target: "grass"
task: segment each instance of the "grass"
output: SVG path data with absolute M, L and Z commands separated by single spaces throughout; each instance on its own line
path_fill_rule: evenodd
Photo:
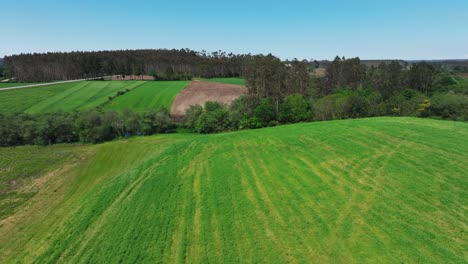
M 38 191 L 34 188 L 25 188 L 29 186 L 40 176 L 62 164 L 74 154 L 74 151 L 81 147 L 72 147 L 69 145 L 55 145 L 48 148 L 36 146 L 12 148 L 0 148 L 0 220 L 11 214 L 20 206 L 30 198 Z
M 119 109 L 128 108 L 134 110 L 145 110 L 149 108 L 153 108 L 157 109 L 163 107 L 170 109 L 173 100 L 179 91 L 183 89 L 187 84 L 187 82 L 156 82 L 134 81 L 84 81 L 80 82 L 53 85 L 41 87 L 12 90 L 0 91 L 0 113 L 12 113 L 16 112 L 39 113 L 64 111 L 66 112 L 78 110 L 78 111 L 90 109 L 99 106 L 104 106 L 111 109 Z M 126 89 L 132 90 L 125 94 L 114 99 L 109 103 L 109 96 L 114 96 L 117 92 Z
M 72 151 L 80 154 L 47 180 L 47 188 L 42 188 L 23 206 L 0 224 L 0 263 L 21 262 L 126 262 L 193 262 L 250 262 L 281 263 L 290 262 L 345 263 L 379 262 L 462 263 L 467 261 L 466 250 L 468 243 L 465 232 L 468 198 L 468 163 L 468 124 L 415 118 L 371 118 L 365 119 L 307 123 L 263 129 L 211 135 L 178 134 L 136 138 L 83 147 Z M 27 159 L 30 147 L 6 148 L 2 155 L 14 155 L 17 151 Z M 48 155 L 61 150 L 47 147 L 38 149 Z M 13 165 L 21 160 L 12 158 Z
M 203 79 L 201 80 L 212 82 L 226 83 L 229 84 L 244 85 L 244 87 L 246 83 L 245 79 L 241 78 L 236 78 L 232 77 L 234 78 L 217 78 Z
M 66 111 L 83 110 L 94 108 L 107 102 L 109 96 L 114 96 L 118 91 L 128 89 L 130 90 L 143 84 L 146 82 L 136 81 L 123 81 L 119 82 L 109 81 L 86 81 L 77 83 L 57 94 L 32 106 L 25 111 L 32 113 Z
M 0 88 L 14 87 L 19 86 L 27 85 L 36 84 L 34 83 L 19 83 L 11 82 L 13 83 L 5 82 L 6 83 L 0 82 Z
M 161 107 L 164 107 L 169 110 L 177 94 L 187 86 L 189 82 L 187 81 L 160 81 L 156 82 L 147 82 L 123 96 L 117 97 L 105 105 L 105 108 L 119 110 L 126 109 L 126 108 L 138 111 L 146 110 L 150 108 L 157 109 Z
M 56 95 L 60 93 L 73 86 L 75 84 L 65 84 L 61 85 L 54 85 L 35 88 L 30 88 L 0 91 L 0 113 L 5 113 L 24 112 L 30 107 L 40 102 Z

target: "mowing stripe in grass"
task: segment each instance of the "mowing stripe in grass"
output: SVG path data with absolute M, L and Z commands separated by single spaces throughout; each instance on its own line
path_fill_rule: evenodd
M 12 215 L 16 229 L 6 229 L 11 223 L 0 225 L 0 262 L 146 262 L 236 262 L 275 263 L 298 262 L 422 262 L 426 263 L 465 262 L 465 249 L 468 243 L 465 237 L 468 189 L 466 170 L 468 124 L 411 118 L 372 118 L 368 119 L 310 123 L 213 135 L 164 135 L 136 138 L 79 148 L 92 150 L 83 161 L 77 163 L 76 171 L 67 171 L 68 178 L 59 185 L 67 191 L 61 196 L 62 202 L 54 203 L 54 209 L 47 207 L 47 196 L 34 196 L 26 206 L 31 209 L 26 216 Z M 11 153 L 29 148 L 8 148 Z M 44 148 L 45 153 L 55 148 Z

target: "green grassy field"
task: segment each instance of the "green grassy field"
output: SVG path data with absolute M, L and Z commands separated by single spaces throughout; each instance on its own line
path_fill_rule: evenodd
M 173 100 L 179 91 L 185 87 L 188 82 L 156 82 L 134 81 L 84 81 L 79 82 L 13 90 L 0 91 L 0 113 L 10 113 L 19 112 L 36 113 L 83 110 L 90 109 L 101 105 L 113 109 L 120 109 L 127 108 L 135 110 L 144 110 L 153 107 L 157 109 L 163 106 L 170 109 Z M 114 99 L 109 103 L 108 96 L 114 96 L 117 92 L 126 89 L 132 90 L 131 91 Z
M 21 207 L 0 222 L 0 262 L 54 262 L 67 263 L 86 262 L 125 263 L 136 262 L 153 263 L 157 262 L 226 263 L 252 262 L 275 263 L 297 262 L 334 263 L 464 263 L 468 260 L 466 234 L 468 191 L 468 123 L 409 118 L 370 118 L 365 119 L 307 123 L 263 129 L 211 135 L 178 134 L 142 137 L 96 145 L 70 146 L 72 154 L 56 162 L 47 173 L 42 167 L 43 177 L 32 177 L 38 191 Z M 55 155 L 67 146 L 38 148 L 26 146 L 7 149 L 0 154 L 29 158 L 29 152 Z M 20 158 L 8 162 L 13 169 L 23 162 Z M 22 193 L 24 187 L 18 187 L 17 192 Z
M 177 94 L 188 85 L 189 81 L 160 81 L 156 82 L 147 82 L 136 89 L 123 96 L 118 97 L 105 105 L 105 108 L 120 110 L 122 109 L 145 110 L 152 108 L 157 109 L 161 107 L 164 107 L 169 110 Z
M 201 79 L 205 81 L 215 82 L 231 84 L 241 85 L 245 85 L 246 83 L 245 79 L 241 78 L 211 78 L 207 79 Z
M 4 83 L 0 82 L 0 88 L 15 87 L 17 86 L 30 85 L 35 83 L 7 83 L 9 82 Z

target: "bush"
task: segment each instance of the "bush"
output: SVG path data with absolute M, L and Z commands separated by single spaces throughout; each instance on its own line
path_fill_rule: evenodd
M 364 117 L 368 115 L 370 104 L 369 106 L 369 102 L 366 97 L 359 95 L 353 95 L 348 98 L 347 102 L 346 111 L 347 117 L 355 118 Z
M 224 105 L 218 102 L 206 102 L 204 106 L 204 111 L 199 117 L 195 125 L 195 130 L 200 133 L 214 133 L 223 131 L 228 129 L 229 124 L 228 119 L 229 112 Z
M 427 99 L 425 99 L 419 106 L 417 110 L 418 115 L 421 117 L 426 117 L 430 116 L 431 112 L 431 102 Z
M 242 118 L 239 125 L 239 129 L 255 129 L 263 127 L 262 123 L 255 117 L 246 117 Z
M 274 121 L 276 116 L 274 106 L 270 99 L 264 98 L 262 98 L 259 103 L 254 112 L 254 116 L 258 121 L 261 125 L 263 127 L 265 127 L 271 124 L 271 121 Z
M 229 108 L 229 127 L 232 129 L 240 129 L 241 127 L 241 120 L 250 116 L 251 115 L 251 111 L 248 103 L 248 99 L 246 96 L 242 96 L 232 102 Z
M 431 97 L 432 107 L 432 114 L 439 116 L 446 119 L 457 120 L 462 120 L 467 121 L 468 111 L 468 96 L 462 94 L 458 94 L 453 92 L 446 93 L 440 93 L 436 94 Z
M 420 93 L 410 89 L 406 89 L 399 94 L 395 95 L 388 99 L 386 104 L 387 106 L 387 114 L 390 114 L 404 116 L 413 116 L 417 115 L 417 109 L 419 108 L 419 104 L 428 98 L 421 93 Z
M 280 122 L 285 123 L 293 122 L 293 123 L 310 120 L 312 115 L 311 114 L 308 102 L 301 94 L 293 94 L 288 96 L 282 104 L 280 108 L 279 119 Z
M 203 107 L 199 105 L 191 105 L 185 112 L 185 114 L 183 118 L 182 119 L 182 125 L 187 128 L 191 128 L 191 129 L 195 128 L 195 125 L 200 116 L 203 112 Z
M 315 120 L 327 120 L 342 119 L 347 117 L 346 113 L 347 109 L 347 98 L 349 97 L 349 93 L 344 92 L 340 92 L 326 96 L 316 101 L 313 107 L 314 111 L 314 116 Z
M 227 120 L 228 113 L 226 109 L 219 109 L 212 111 L 208 112 L 204 112 L 199 118 L 197 121 L 195 128 L 197 132 L 202 133 L 212 133 L 221 132 L 227 129 L 227 124 L 226 120 Z

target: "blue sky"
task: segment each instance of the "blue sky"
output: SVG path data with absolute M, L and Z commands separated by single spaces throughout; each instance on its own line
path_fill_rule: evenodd
M 364 0 L 351 1 L 327 0 L 249 1 L 245 0 L 229 1 L 183 1 L 179 0 L 149 1 L 87 1 L 51 1 L 0 0 L 0 56 L 26 52 L 160 48 L 186 48 L 211 51 L 218 50 L 239 53 L 272 53 L 282 58 L 331 59 L 336 55 L 349 57 L 358 56 L 364 59 L 395 58 L 408 59 L 419 59 L 468 58 L 468 0 L 421 1 L 417 0 L 368 1 Z

